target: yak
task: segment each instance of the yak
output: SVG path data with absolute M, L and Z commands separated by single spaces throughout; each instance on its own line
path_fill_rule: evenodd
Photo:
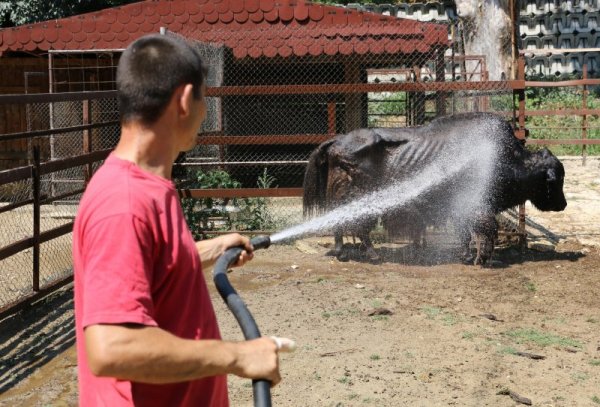
M 370 261 L 380 261 L 368 234 L 380 218 L 387 230 L 405 230 L 416 243 L 427 226 L 440 226 L 450 221 L 458 232 L 465 261 L 481 265 L 489 259 L 499 230 L 494 215 L 528 201 L 541 211 L 563 211 L 567 204 L 563 191 L 565 171 L 562 164 L 546 147 L 535 152 L 525 148 L 524 142 L 515 137 L 511 124 L 498 114 L 477 112 L 457 114 L 438 118 L 423 126 L 400 128 L 378 128 L 358 129 L 346 134 L 339 135 L 319 145 L 310 155 L 304 178 L 303 210 L 306 217 L 319 214 L 360 199 L 393 183 L 411 183 L 412 187 L 422 189 L 418 195 L 407 198 L 408 190 L 392 190 L 399 205 L 387 205 L 384 210 L 376 211 L 349 224 L 334 226 L 335 254 L 341 262 L 349 259 L 343 245 L 343 233 L 349 232 L 360 238 Z M 477 237 L 478 249 L 476 259 L 470 255 L 470 245 L 473 235 Z

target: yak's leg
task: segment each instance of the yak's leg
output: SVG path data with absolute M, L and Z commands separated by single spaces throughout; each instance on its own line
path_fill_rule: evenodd
M 478 265 L 485 266 L 491 258 L 492 256 L 495 244 L 492 236 L 488 236 L 484 234 L 475 234 L 474 238 L 476 243 L 476 256 L 474 261 L 474 265 Z
M 495 246 L 495 240 L 489 237 L 486 237 L 486 239 L 482 248 L 482 252 L 479 257 L 481 258 L 481 265 L 483 266 L 487 266 L 491 264 L 491 261 Z
M 370 262 L 374 262 L 374 263 L 382 261 L 380 257 L 375 250 L 373 244 L 371 240 L 368 232 L 366 233 L 361 233 L 359 236 L 364 247 L 366 256 Z
M 365 223 L 367 224 L 360 228 L 359 229 L 358 236 L 361 240 L 361 242 L 365 249 L 366 256 L 370 262 L 376 263 L 381 261 L 380 257 L 375 250 L 372 242 L 369 235 L 370 231 L 376 224 L 376 220 Z
M 349 256 L 347 250 L 344 250 L 343 243 L 343 231 L 340 229 L 336 229 L 334 233 L 334 237 L 335 245 L 334 251 L 336 258 L 340 261 L 345 262 L 349 260 Z
M 426 227 L 424 222 L 420 220 L 415 219 L 410 232 L 414 247 L 417 249 L 425 249 L 427 245 L 426 236 Z
M 468 227 L 464 226 L 460 228 L 460 239 L 462 252 L 461 257 L 463 264 L 473 264 L 475 259 L 471 252 L 470 244 L 471 242 L 472 236 L 471 232 Z
M 482 255 L 483 255 L 482 248 L 485 244 L 485 237 L 481 235 L 475 234 L 474 233 L 472 237 L 475 242 L 476 255 L 474 260 L 473 263 L 475 265 L 481 265 L 483 264 Z
M 492 215 L 482 216 L 474 226 L 474 233 L 477 244 L 477 255 L 474 263 L 475 265 L 479 264 L 485 266 L 491 258 L 494 250 L 498 234 L 498 224 L 493 213 Z

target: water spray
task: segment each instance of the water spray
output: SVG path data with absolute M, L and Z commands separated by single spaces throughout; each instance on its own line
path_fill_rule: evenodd
M 491 173 L 491 164 L 496 156 L 496 147 L 493 142 L 484 139 L 475 147 L 467 146 L 463 143 L 459 142 L 449 148 L 446 153 L 414 175 L 410 180 L 394 182 L 390 185 L 367 194 L 347 204 L 336 208 L 320 216 L 272 235 L 271 242 L 276 243 L 290 241 L 307 234 L 326 231 L 336 227 L 346 226 L 366 216 L 381 215 L 386 211 L 400 208 L 409 204 L 430 190 L 471 168 L 475 165 L 477 182 L 474 182 L 473 191 L 459 191 L 458 195 L 464 195 L 464 199 L 455 199 L 450 203 L 455 217 L 459 218 L 475 210 L 483 204 L 480 200 L 488 186 Z
M 468 196 L 464 200 L 456 199 L 451 202 L 452 210 L 457 211 L 458 215 L 472 211 L 482 204 L 479 198 L 488 186 L 492 163 L 496 157 L 496 147 L 492 141 L 483 139 L 475 148 L 459 143 L 451 147 L 432 164 L 426 166 L 407 181 L 393 183 L 389 186 L 375 191 L 346 205 L 337 208 L 319 217 L 314 218 L 305 223 L 277 233 L 271 236 L 257 236 L 249 241 L 255 250 L 267 248 L 273 243 L 279 243 L 293 240 L 310 233 L 321 232 L 336 227 L 348 225 L 364 216 L 381 215 L 387 210 L 396 209 L 409 204 L 423 194 L 469 169 L 476 172 L 475 177 L 477 181 L 473 191 L 459 191 L 459 194 Z M 241 298 L 229 282 L 226 271 L 238 259 L 244 247 L 235 247 L 227 250 L 215 263 L 213 277 L 217 289 L 239 324 L 246 340 L 260 338 L 261 334 L 256 322 Z M 254 406 L 271 407 L 270 381 L 265 380 L 253 380 Z

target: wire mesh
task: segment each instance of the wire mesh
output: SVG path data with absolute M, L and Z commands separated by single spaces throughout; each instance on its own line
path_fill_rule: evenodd
M 490 34 L 471 17 L 458 18 L 453 8 L 427 8 L 427 14 L 417 6 L 402 7 L 373 10 L 422 21 L 399 20 L 385 25 L 366 22 L 355 24 L 348 18 L 345 23 L 326 26 L 294 24 L 252 25 L 239 30 L 212 29 L 204 32 L 201 25 L 187 25 L 177 35 L 191 42 L 203 57 L 208 68 L 208 112 L 197 147 L 180 159 L 186 171 L 176 176 L 190 188 L 298 188 L 302 186 L 306 161 L 310 154 L 321 141 L 360 127 L 401 127 L 422 125 L 441 115 L 467 111 L 495 111 L 512 116 L 513 98 L 510 87 L 500 80 L 512 77 L 512 48 L 510 36 Z M 254 230 L 271 231 L 302 222 L 301 196 L 277 197 L 228 198 L 182 199 L 189 223 L 198 235 L 223 230 Z M 52 51 L 48 78 L 51 92 L 93 91 L 115 89 L 115 69 L 121 50 L 87 51 Z M 84 123 L 85 108 L 81 102 L 41 103 L 28 105 L 27 121 L 29 130 L 66 127 Z M 31 269 L 31 252 L 24 251 L 0 262 L 0 279 L 0 287 L 10 287 L 9 293 L 0 295 L 0 305 L 9 302 L 14 290 L 31 291 L 31 275 L 23 270 Z M 47 284 L 70 271 L 70 234 L 42 244 L 41 284 Z M 84 148 L 82 131 L 31 140 L 29 144 L 41 146 L 43 162 L 81 154 Z M 42 194 L 51 197 L 75 191 L 84 185 L 83 166 L 47 175 L 42 179 Z M 41 228 L 45 231 L 73 220 L 80 194 L 43 206 Z M 98 99 L 90 101 L 91 123 L 115 120 L 119 117 L 115 99 Z M 118 139 L 118 127 L 92 129 L 92 151 L 114 146 Z M 31 233 L 31 229 L 21 232 L 7 232 L 1 237 L 3 245 L 10 244 L 19 233 Z M 23 224 L 32 225 L 31 207 L 22 207 Z M 476 45 L 483 35 L 495 40 L 484 49 Z
M 214 28 L 207 32 L 191 26 L 177 34 L 167 31 L 167 34 L 187 39 L 203 56 L 209 69 L 209 112 L 198 147 L 186 155 L 187 177 L 193 181 L 189 188 L 244 188 L 301 187 L 308 157 L 321 140 L 362 127 L 401 127 L 422 125 L 439 116 L 466 111 L 495 111 L 511 116 L 513 108 L 513 93 L 502 79 L 510 77 L 512 64 L 510 37 L 505 37 L 485 54 L 469 55 L 477 28 L 467 19 L 446 19 L 438 22 L 390 25 L 370 23 L 338 25 L 324 29 L 299 25 L 260 27 L 238 33 Z M 238 200 L 218 199 L 197 200 L 189 208 L 191 223 L 199 222 L 200 228 L 209 230 L 266 228 L 273 231 L 301 221 L 301 197 L 265 198 L 250 204 L 261 208 L 245 211 Z M 488 87 L 466 86 L 462 90 L 458 83 L 484 82 Z M 493 61 L 489 61 L 489 52 L 496 54 Z M 214 137 L 219 143 L 208 144 Z M 203 217 L 190 213 L 201 212 Z M 214 182 L 221 176 L 221 184 Z M 264 217 L 271 222 L 260 222 Z
M 102 98 L 89 101 L 89 117 L 84 121 L 84 101 L 78 100 L 49 103 L 33 103 L 11 106 L 12 111 L 26 111 L 26 120 L 21 120 L 21 115 L 7 115 L 6 127 L 23 131 L 49 130 L 81 125 L 85 121 L 92 123 L 111 121 L 118 119 L 118 106 L 115 98 Z M 39 227 L 40 233 L 51 231 L 74 221 L 81 190 L 85 187 L 85 166 L 76 166 L 40 176 L 40 210 Z M 80 156 L 85 153 L 115 147 L 120 132 L 117 125 L 91 129 L 90 151 L 84 151 L 84 130 L 28 138 L 12 144 L 21 148 L 28 164 L 33 165 L 33 146 L 40 149 L 40 162 L 43 163 Z M 31 238 L 34 233 L 33 180 L 29 178 L 24 180 L 0 184 L 0 221 L 3 226 L 0 232 L 0 248 L 5 248 Z M 33 248 L 27 248 L 0 261 L 0 308 L 33 293 Z M 45 287 L 72 274 L 71 233 L 40 244 L 40 288 Z
M 51 78 L 50 85 L 50 91 L 53 93 L 70 92 L 91 91 L 112 90 L 116 89 L 116 68 L 122 49 L 100 51 L 96 50 L 72 50 L 50 51 L 49 74 Z

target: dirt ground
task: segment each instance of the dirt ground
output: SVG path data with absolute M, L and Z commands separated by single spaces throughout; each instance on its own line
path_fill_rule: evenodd
M 492 269 L 462 265 L 456 258 L 456 246 L 443 241 L 433 242 L 426 251 L 416 252 L 401 244 L 384 243 L 376 246 L 385 261 L 377 266 L 363 261 L 358 254 L 345 264 L 330 256 L 332 237 L 313 237 L 259 251 L 254 261 L 229 275 L 265 334 L 291 337 L 297 341 L 297 352 L 281 355 L 282 383 L 273 390 L 274 406 L 484 406 L 600 406 L 600 160 L 591 160 L 582 168 L 580 159 L 563 159 L 568 174 L 565 189 L 569 206 L 564 212 L 546 214 L 528 208 L 529 248 L 520 249 L 513 247 L 497 248 Z M 72 292 L 66 291 L 14 319 L 0 323 L 0 406 L 75 406 L 77 397 L 75 352 L 73 346 Z M 242 337 L 234 319 L 213 290 L 214 301 L 224 338 L 238 340 Z M 233 377 L 229 379 L 232 406 L 252 406 L 251 382 Z

